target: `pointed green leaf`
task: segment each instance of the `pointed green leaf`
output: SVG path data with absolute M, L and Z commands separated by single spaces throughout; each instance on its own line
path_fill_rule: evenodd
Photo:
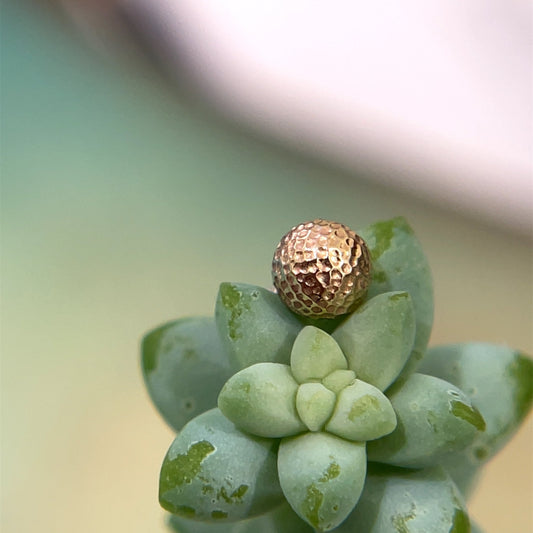
M 318 532 L 329 531 L 338 526 L 349 514 L 357 502 L 363 488 L 366 470 L 366 456 L 364 444 L 351 442 L 326 433 L 307 433 L 300 436 L 282 440 L 278 453 L 278 467 L 280 483 L 288 502 L 297 514 Z
M 405 469 L 379 468 L 370 467 L 362 496 L 354 511 L 336 531 L 338 533 L 471 533 L 470 522 L 462 496 L 452 481 L 441 468 L 411 471 Z
M 253 516 L 272 509 L 284 501 L 278 481 L 276 462 L 276 441 L 252 436 L 242 433 L 216 408 L 195 418 L 187 424 L 173 442 L 164 460 L 160 474 L 159 497 L 161 505 L 170 512 L 191 519 L 209 521 L 234 521 Z
M 150 332 L 143 338 L 141 347 L 143 375 L 151 398 L 167 422 L 176 430 L 180 430 L 183 425 L 199 414 L 216 406 L 218 393 L 231 374 L 229 362 L 220 342 L 213 318 L 185 318 L 164 325 Z
M 354 383 L 356 376 L 355 372 L 351 370 L 336 370 L 327 376 L 322 380 L 322 384 L 327 388 L 337 394 L 343 389 L 348 386 Z
M 214 312 L 217 326 L 222 342 L 228 353 L 234 369 L 238 370 L 259 362 L 275 362 L 289 364 L 291 348 L 302 325 L 281 301 L 277 295 L 263 288 L 245 284 L 227 283 L 221 283 Z
M 398 425 L 392 433 L 382 438 L 368 443 L 368 454 L 370 460 L 401 466 L 418 468 L 432 465 L 449 457 L 451 453 L 463 450 L 485 429 L 485 423 L 482 416 L 463 392 L 453 385 L 441 379 L 421 374 L 413 374 L 405 381 L 394 385 L 387 393 L 397 416 Z
M 296 410 L 296 397 L 298 385 L 293 377 L 289 366 L 276 363 L 258 363 L 242 370 L 230 378 L 220 393 L 218 403 L 219 407 L 226 417 L 242 430 L 259 436 L 275 438 L 297 434 L 307 429 L 299 417 Z
M 441 346 L 429 349 L 422 367 L 425 372 L 450 382 L 466 392 L 482 414 L 487 424 L 485 433 L 474 444 L 481 448 L 476 452 L 486 460 L 493 456 L 511 437 L 530 410 L 533 399 L 533 361 L 527 356 L 511 348 L 483 343 L 466 343 Z
M 475 441 L 458 456 L 448 459 L 444 465 L 466 496 L 474 486 L 479 468 L 502 448 L 518 428 L 531 407 L 533 396 L 533 361 L 525 355 L 511 348 L 483 343 L 464 343 L 440 346 L 429 349 L 421 367 L 427 373 L 448 381 L 466 392 L 485 419 L 486 429 Z
M 291 369 L 296 380 L 300 383 L 302 383 L 310 379 L 321 379 L 325 377 L 335 370 L 347 369 L 347 362 L 337 342 L 329 335 L 325 332 L 313 326 L 306 326 L 299 333 L 294 343 L 291 353 Z
M 296 398 L 296 405 L 298 413 L 301 419 L 310 431 L 320 431 L 333 412 L 336 401 L 336 394 L 320 383 L 305 383 L 299 386 Z
M 415 333 L 415 320 L 411 298 L 407 292 L 392 292 L 379 295 L 368 301 L 358 309 L 333 332 L 333 337 L 337 341 L 348 361 L 349 368 L 355 371 L 358 378 L 375 386 L 381 390 L 385 390 L 399 374 L 410 355 Z
M 246 519 L 234 524 L 206 522 L 200 522 L 193 520 L 189 520 L 173 514 L 170 519 L 170 524 L 176 533 L 313 533 L 313 529 L 309 526 L 297 516 L 287 503 L 286 503 L 273 510 L 258 517 Z
M 371 254 L 373 266 L 373 274 L 368 296 L 370 298 L 378 294 L 391 291 L 408 291 L 412 298 L 416 319 L 416 335 L 412 353 L 402 372 L 404 376 L 415 370 L 424 353 L 428 343 L 433 323 L 433 288 L 430 268 L 420 243 L 414 234 L 412 229 L 403 217 L 398 217 L 393 219 L 373 224 L 359 232 L 369 247 Z
M 354 441 L 367 441 L 379 438 L 392 432 L 396 426 L 396 415 L 388 398 L 377 388 L 356 378 L 354 383 L 340 392 L 333 415 L 326 425 L 326 430 L 346 439 Z

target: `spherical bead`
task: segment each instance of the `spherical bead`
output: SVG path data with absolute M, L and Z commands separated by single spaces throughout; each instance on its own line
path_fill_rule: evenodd
M 316 219 L 294 227 L 282 238 L 275 251 L 272 264 L 273 283 L 282 301 L 295 313 L 312 318 L 331 318 L 351 312 L 365 297 L 371 278 L 371 264 L 369 251 L 362 238 L 345 225 L 321 219 Z

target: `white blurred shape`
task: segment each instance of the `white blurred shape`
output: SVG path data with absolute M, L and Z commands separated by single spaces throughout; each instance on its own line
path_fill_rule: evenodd
M 143 13 L 148 9 L 157 22 L 155 40 L 164 32 L 165 54 L 169 61 L 184 56 L 209 97 L 220 107 L 235 116 L 292 143 L 305 146 L 349 168 L 377 170 L 371 173 L 385 182 L 526 233 L 530 230 L 533 206 L 532 155 L 532 83 L 533 71 L 531 3 L 519 0 L 484 0 L 427 2 L 419 0 L 365 2 L 341 0 L 327 2 L 291 0 L 265 2 L 205 0 L 129 0 L 128 6 Z

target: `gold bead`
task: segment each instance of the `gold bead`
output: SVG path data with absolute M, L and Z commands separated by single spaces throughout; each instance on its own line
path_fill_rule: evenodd
M 273 283 L 282 301 L 295 313 L 312 318 L 331 318 L 351 312 L 365 298 L 371 277 L 371 266 L 370 255 L 366 244 L 361 237 L 345 225 L 321 219 L 316 219 L 294 227 L 282 238 L 275 251 L 272 264 Z

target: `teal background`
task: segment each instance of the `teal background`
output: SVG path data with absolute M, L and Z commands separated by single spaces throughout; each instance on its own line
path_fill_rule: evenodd
M 6 1 L 2 7 L 2 205 L 2 532 L 164 532 L 163 515 L 156 500 L 159 465 L 173 436 L 151 406 L 140 375 L 138 347 L 141 334 L 162 322 L 183 315 L 212 313 L 219 282 L 238 281 L 270 286 L 270 262 L 276 242 L 292 225 L 317 217 L 336 219 L 355 228 L 400 214 L 407 216 L 426 249 L 435 277 L 436 313 L 432 344 L 480 339 L 509 345 L 533 353 L 531 242 L 372 183 L 363 174 L 340 172 L 335 166 L 294 152 L 223 122 L 194 100 L 172 89 L 154 70 L 133 57 L 126 66 L 90 51 L 75 32 L 40 6 Z M 524 530 L 530 522 L 532 424 L 489 466 L 486 478 L 473 502 L 472 512 L 489 533 Z

